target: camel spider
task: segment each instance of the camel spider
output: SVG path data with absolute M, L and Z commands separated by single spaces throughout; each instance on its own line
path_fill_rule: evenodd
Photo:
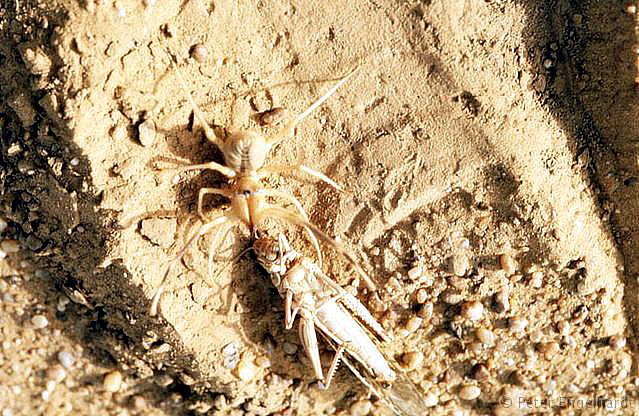
M 273 217 L 290 224 L 303 227 L 311 240 L 321 266 L 322 258 L 317 236 L 348 260 L 371 288 L 375 288 L 374 284 L 355 259 L 340 243 L 329 236 L 312 223 L 298 199 L 293 195 L 274 189 L 267 189 L 262 184 L 262 179 L 271 174 L 287 175 L 298 172 L 302 172 L 326 183 L 338 191 L 342 191 L 341 187 L 326 175 L 303 164 L 291 165 L 276 165 L 264 166 L 269 151 L 287 137 L 293 135 L 298 124 L 323 103 L 345 83 L 356 72 L 357 67 L 338 81 L 323 95 L 278 131 L 266 137 L 256 130 L 240 130 L 232 131 L 225 137 L 219 136 L 208 123 L 189 91 L 173 57 L 172 63 L 175 67 L 178 80 L 194 113 L 196 120 L 202 126 L 207 140 L 216 145 L 221 151 L 225 160 L 225 165 L 212 161 L 201 164 L 186 166 L 177 169 L 177 174 L 188 171 L 209 169 L 220 173 L 230 180 L 226 188 L 200 188 L 198 195 L 197 212 L 204 222 L 177 255 L 176 260 L 180 260 L 190 245 L 198 238 L 217 228 L 209 247 L 208 268 L 209 278 L 212 274 L 213 254 L 219 237 L 226 226 L 246 225 L 250 235 L 254 235 L 257 228 L 266 218 Z M 210 194 L 222 195 L 230 200 L 230 206 L 227 210 L 207 218 L 203 209 L 204 197 Z M 169 274 L 170 265 L 153 297 L 151 307 L 151 315 L 155 315 L 164 284 Z M 294 205 L 295 211 L 268 203 L 265 198 L 279 199 Z

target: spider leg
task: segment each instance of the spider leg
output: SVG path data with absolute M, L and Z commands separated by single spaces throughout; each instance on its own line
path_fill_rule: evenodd
M 289 176 L 297 172 L 305 173 L 319 180 L 324 182 L 339 192 L 346 192 L 343 186 L 342 186 L 323 173 L 302 164 L 298 164 L 294 165 L 272 165 L 264 167 L 257 173 L 260 179 L 269 175 L 270 174 L 278 174 L 284 176 Z
M 295 127 L 305 118 L 328 99 L 333 94 L 356 72 L 358 68 L 356 68 L 342 78 L 322 96 L 313 103 L 305 110 L 288 123 L 279 131 L 265 140 L 272 146 L 274 146 L 287 137 L 293 135 Z
M 220 149 L 222 149 L 224 142 L 223 138 L 217 135 L 207 122 L 203 113 L 195 102 L 190 92 L 179 68 L 173 55 L 171 55 L 172 59 L 171 60 L 172 64 L 175 68 L 178 81 L 193 111 L 198 122 L 203 128 L 206 138 Z
M 149 309 L 150 313 L 150 316 L 156 316 L 158 311 L 159 301 L 164 290 L 165 283 L 168 278 L 172 265 L 183 257 L 192 243 L 212 229 L 223 224 L 228 221 L 234 220 L 234 218 L 226 213 L 222 213 L 214 217 L 208 222 L 201 225 L 196 233 L 187 241 L 186 245 L 182 248 L 173 261 L 169 265 L 161 281 L 152 298 L 151 305 Z
M 355 258 L 345 249 L 341 243 L 335 240 L 325 233 L 312 223 L 303 219 L 302 217 L 285 209 L 272 205 L 261 211 L 260 220 L 261 220 L 270 216 L 282 219 L 287 222 L 296 225 L 307 227 L 317 236 L 339 253 L 354 267 L 357 272 L 364 280 L 371 290 L 375 290 L 376 286 L 372 280 L 361 267 Z
M 264 194 L 264 195 L 287 200 L 289 202 L 296 208 L 299 214 L 304 221 L 309 222 L 308 215 L 299 201 L 295 196 L 278 190 L 270 189 L 264 189 L 260 191 Z M 321 267 L 323 262 L 323 258 L 319 244 L 316 237 L 311 229 L 303 225 L 303 226 L 313 245 L 317 255 L 319 265 Z

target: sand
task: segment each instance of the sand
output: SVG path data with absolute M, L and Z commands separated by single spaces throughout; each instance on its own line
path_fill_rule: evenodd
M 0 45 L 1 217 L 5 222 L 2 270 L 0 400 L 3 416 L 14 414 L 304 414 L 388 412 L 347 370 L 341 369 L 329 391 L 319 391 L 295 330 L 284 330 L 281 299 L 250 252 L 231 264 L 227 261 L 251 243 L 242 228 L 230 234 L 214 280 L 207 276 L 208 235 L 195 243 L 181 262 L 172 261 L 197 226 L 197 190 L 224 185 L 225 179 L 214 171 L 182 174 L 177 182 L 165 168 L 222 160 L 220 151 L 203 137 L 176 71 L 211 124 L 228 129 L 258 129 L 267 135 L 282 125 L 258 126 L 258 113 L 280 106 L 294 117 L 357 65 L 357 73 L 267 156 L 270 164 L 307 164 L 346 186 L 346 193 L 307 179 L 268 177 L 266 184 L 295 195 L 321 230 L 340 238 L 376 281 L 379 291 L 368 291 L 336 253 L 327 248 L 324 269 L 361 299 L 396 338 L 384 351 L 400 365 L 405 352 L 423 352 L 421 365 L 404 370 L 432 405 L 432 414 L 521 414 L 527 411 L 566 414 L 633 414 L 637 402 L 636 343 L 639 264 L 637 106 L 636 9 L 619 2 L 433 0 L 409 3 L 388 1 L 302 2 L 23 0 L 0 4 Z M 312 256 L 312 247 L 299 229 L 272 222 L 268 230 L 286 232 L 298 249 Z M 150 300 L 169 264 L 173 264 L 157 318 L 149 315 Z M 238 359 L 257 364 L 251 380 L 241 380 L 229 362 L 228 344 Z M 58 351 L 72 351 L 76 360 L 59 381 Z M 210 216 L 227 208 L 225 198 L 212 197 L 205 206 Z M 463 318 L 470 302 L 481 302 L 485 310 L 478 319 Z M 105 375 L 116 370 L 124 377 L 118 388 L 102 385 Z M 477 330 L 483 328 L 497 336 L 495 346 L 478 341 Z M 417 313 L 426 319 L 412 332 L 401 328 Z M 40 313 L 49 319 L 46 327 L 37 329 L 31 319 Z M 415 300 L 419 288 L 425 289 L 424 305 Z M 408 272 L 416 266 L 424 270 L 417 278 Z M 468 386 L 480 387 L 476 399 Z

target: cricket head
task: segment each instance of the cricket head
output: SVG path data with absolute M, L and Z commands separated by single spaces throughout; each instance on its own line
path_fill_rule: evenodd
M 262 236 L 257 235 L 253 245 L 253 249 L 260 264 L 269 274 L 275 286 L 279 286 L 281 281 L 281 277 L 287 273 L 293 260 L 301 255 L 292 249 L 287 239 L 283 234 L 279 234 L 278 239 L 266 235 Z

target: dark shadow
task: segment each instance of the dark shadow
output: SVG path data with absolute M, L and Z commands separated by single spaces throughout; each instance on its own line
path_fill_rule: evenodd
M 527 27 L 531 35 L 525 36 L 528 68 L 534 78 L 532 85 L 542 105 L 548 109 L 571 139 L 569 144 L 574 156 L 574 169 L 582 173 L 584 181 L 589 184 L 598 203 L 603 224 L 609 224 L 605 232 L 613 237 L 624 257 L 624 314 L 630 325 L 628 334 L 633 350 L 637 344 L 639 301 L 639 287 L 636 277 L 639 272 L 639 230 L 636 219 L 639 208 L 639 167 L 637 163 L 639 126 L 636 120 L 639 101 L 637 94 L 636 29 L 636 16 L 626 10 L 628 3 L 618 2 L 573 1 L 548 1 L 520 2 L 526 10 Z
M 115 212 L 99 208 L 103 196 L 95 191 L 89 161 L 72 139 L 72 133 L 48 111 L 46 97 L 50 91 L 41 77 L 30 72 L 20 55 L 20 47 L 26 42 L 43 48 L 52 60 L 51 77 L 62 67 L 62 61 L 51 46 L 55 27 L 64 26 L 68 17 L 35 1 L 20 1 L 20 8 L 9 7 L 2 19 L 9 23 L 0 35 L 0 191 L 1 215 L 10 224 L 2 237 L 16 239 L 23 249 L 8 258 L 13 267 L 34 277 L 23 283 L 50 317 L 55 317 L 55 325 L 64 335 L 82 346 L 91 360 L 100 366 L 128 366 L 127 375 L 138 378 L 136 394 L 142 395 L 149 404 L 161 407 L 170 414 L 184 414 L 188 404 L 198 397 L 197 392 L 210 396 L 215 392 L 206 392 L 199 378 L 197 361 L 183 348 L 175 331 L 161 320 L 148 316 L 149 301 L 143 291 L 131 282 L 130 273 L 119 261 L 104 265 L 111 239 L 115 239 L 119 231 Z M 64 312 L 56 312 L 56 299 L 65 292 L 73 301 Z M 159 387 L 155 380 L 157 375 L 167 375 L 175 380 L 167 387 Z M 154 355 L 149 351 L 167 341 L 172 347 L 169 352 Z M 89 384 L 99 383 L 96 379 L 79 380 Z M 34 14 L 21 14 L 26 9 L 40 11 Z M 148 343 L 149 333 L 155 333 L 154 342 Z
M 139 227 L 140 219 L 159 216 L 194 217 L 198 190 L 203 187 L 225 187 L 226 179 L 211 171 L 197 172 L 173 186 L 177 201 L 176 212 L 156 211 L 138 216 L 118 218 L 119 213 L 101 208 L 103 195 L 95 190 L 89 160 L 74 142 L 72 133 L 61 120 L 48 112 L 42 99 L 48 92 L 42 79 L 30 73 L 18 51 L 18 46 L 26 41 L 43 48 L 53 60 L 52 74 L 62 67 L 62 61 L 51 46 L 55 26 L 64 27 L 68 18 L 43 9 L 40 14 L 50 20 L 49 27 L 30 34 L 23 28 L 41 26 L 28 19 L 38 19 L 42 17 L 7 16 L 13 21 L 10 30 L 2 34 L 0 49 L 0 126 L 2 134 L 1 149 L 0 200 L 3 210 L 0 215 L 10 223 L 5 236 L 17 239 L 22 247 L 28 247 L 11 258 L 13 265 L 39 277 L 24 284 L 39 302 L 47 305 L 48 316 L 55 316 L 64 335 L 81 344 L 95 362 L 102 365 L 125 365 L 132 369 L 130 375 L 140 380 L 135 386 L 138 394 L 170 414 L 187 413 L 190 406 L 214 401 L 214 395 L 230 393 L 212 391 L 208 380 L 198 370 L 199 364 L 180 342 L 179 334 L 163 320 L 149 316 L 150 302 L 142 289 L 133 283 L 131 273 L 120 260 L 105 264 L 111 244 L 117 240 L 122 226 Z M 296 393 L 309 387 L 311 372 L 301 347 L 293 356 L 285 355 L 281 346 L 285 342 L 299 344 L 297 331 L 284 331 L 282 301 L 251 255 L 247 255 L 231 268 L 227 304 L 236 306 L 230 310 L 210 310 L 211 314 L 228 313 L 246 341 L 265 351 L 270 358 L 273 376 L 280 374 L 292 384 Z M 194 165 L 212 160 L 223 164 L 222 153 L 193 128 L 193 117 L 187 111 L 183 124 L 169 130 L 156 126 L 167 142 L 171 154 L 152 158 L 150 163 L 162 162 L 162 166 L 176 166 L 176 157 Z M 64 292 L 75 302 L 63 313 L 56 313 L 54 300 Z M 23 115 L 6 104 L 18 92 L 26 95 Z M 207 199 L 206 210 L 220 210 L 229 204 L 219 196 Z M 140 112 L 129 119 L 128 136 L 135 139 L 136 127 L 146 115 Z M 332 81 L 323 79 L 280 83 L 268 88 Z M 195 228 L 190 227 L 186 235 L 176 235 L 176 247 L 181 248 Z M 157 377 L 169 376 L 174 380 L 166 387 L 158 386 Z M 25 123 L 22 119 L 31 107 L 35 112 L 34 123 Z M 172 346 L 169 352 L 158 354 L 150 352 L 166 343 Z M 112 104 L 122 112 L 123 102 L 114 95 Z M 259 409 L 261 405 L 248 398 L 244 405 Z M 193 281 L 175 289 L 192 291 Z M 91 385 L 101 382 L 90 375 L 84 382 Z M 116 160 L 110 174 L 117 177 L 119 168 Z M 22 7 L 34 6 L 36 1 L 24 1 Z M 256 91 L 241 91 L 238 96 L 246 96 Z M 248 243 L 248 235 L 241 243 Z M 28 263 L 28 268 L 19 266 Z

